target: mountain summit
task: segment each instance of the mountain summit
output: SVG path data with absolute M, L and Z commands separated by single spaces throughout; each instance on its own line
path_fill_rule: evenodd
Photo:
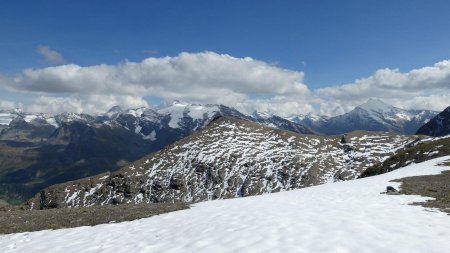
M 378 99 L 375 99 L 371 98 L 365 103 L 358 106 L 356 106 L 360 108 L 367 111 L 384 112 L 389 112 L 395 110 L 396 108 Z

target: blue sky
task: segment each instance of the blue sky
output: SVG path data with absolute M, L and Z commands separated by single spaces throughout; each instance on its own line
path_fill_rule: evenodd
M 380 68 L 398 69 L 403 73 L 428 66 L 450 58 L 450 17 L 450 2 L 434 0 L 426 1 L 378 1 L 372 0 L 358 1 L 156 1 L 27 1 L 0 1 L 0 74 L 12 77 L 27 68 L 41 69 L 45 67 L 72 64 L 84 67 L 103 64 L 116 65 L 126 61 L 139 62 L 148 57 L 175 57 L 182 52 L 195 53 L 207 51 L 239 58 L 248 57 L 285 69 L 305 73 L 302 81 L 312 91 L 322 88 L 353 83 L 358 79 L 371 77 Z M 60 60 L 49 60 L 36 51 L 39 46 L 45 47 L 61 56 Z M 9 92 L 4 91 L 4 95 L 16 93 L 9 88 Z M 247 92 L 247 97 L 255 97 Z M 63 96 L 72 96 L 66 92 Z

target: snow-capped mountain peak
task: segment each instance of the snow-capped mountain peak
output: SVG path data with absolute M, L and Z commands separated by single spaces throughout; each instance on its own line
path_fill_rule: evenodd
M 132 115 L 135 117 L 141 117 L 144 112 L 145 111 L 149 108 L 145 107 L 138 107 L 140 108 L 135 108 L 126 110 L 126 112 L 124 113 Z
M 114 106 L 107 111 L 104 115 L 108 117 L 108 118 L 112 118 L 118 115 L 119 114 L 124 112 L 124 111 L 121 107 L 116 105 L 117 106 Z
M 302 121 L 317 122 L 323 121 L 329 118 L 326 116 L 316 114 L 312 113 L 307 113 L 309 114 L 292 115 L 285 118 L 293 122 L 300 123 L 304 122 Z
M 407 134 L 414 134 L 422 125 L 435 116 L 437 112 L 426 110 L 411 110 L 401 109 L 390 105 L 378 99 L 369 99 L 367 102 L 356 107 L 351 111 L 344 114 L 328 118 L 320 116 L 316 117 L 302 115 L 289 117 L 291 121 L 303 124 L 319 133 L 330 134 L 341 134 L 357 130 L 382 131 L 394 131 Z
M 274 114 L 267 111 L 257 111 L 255 110 L 252 114 L 251 116 L 257 119 L 268 119 L 274 115 Z
M 373 99 L 371 98 L 365 103 L 361 105 L 357 106 L 357 108 L 359 108 L 363 109 L 367 111 L 384 112 L 390 112 L 395 110 L 396 108 L 378 99 Z
M 186 107 L 187 106 L 191 105 L 191 104 L 177 100 L 175 100 L 172 102 L 172 106 Z

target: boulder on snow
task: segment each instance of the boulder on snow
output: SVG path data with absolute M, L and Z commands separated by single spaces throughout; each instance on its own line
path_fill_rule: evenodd
M 386 193 L 389 194 L 398 194 L 398 189 L 397 191 L 394 187 L 390 186 L 387 186 L 386 189 Z

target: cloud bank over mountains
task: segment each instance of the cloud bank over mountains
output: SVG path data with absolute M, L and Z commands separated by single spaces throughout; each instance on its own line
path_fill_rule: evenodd
M 116 105 L 127 107 L 149 106 L 146 98 L 154 97 L 167 101 L 176 99 L 192 103 L 222 103 L 250 113 L 254 110 L 272 112 L 284 116 L 295 114 L 315 113 L 329 115 L 341 114 L 364 102 L 369 98 L 375 97 L 399 107 L 406 108 L 441 110 L 447 106 L 450 96 L 450 60 L 445 60 L 430 66 L 412 70 L 404 73 L 397 69 L 380 69 L 371 76 L 356 80 L 352 83 L 338 85 L 312 90 L 304 83 L 304 72 L 285 69 L 268 63 L 247 57 L 241 58 L 206 51 L 198 53 L 181 53 L 175 57 L 148 58 L 138 62 L 125 61 L 114 65 L 104 64 L 84 67 L 74 64 L 68 64 L 38 69 L 27 69 L 13 76 L 0 76 L 0 87 L 5 90 L 29 94 L 34 97 L 29 103 L 24 105 L 24 109 L 34 112 L 55 112 L 68 111 L 94 113 L 101 113 Z M 17 104 L 22 101 L 4 101 L 0 102 L 2 108 Z

